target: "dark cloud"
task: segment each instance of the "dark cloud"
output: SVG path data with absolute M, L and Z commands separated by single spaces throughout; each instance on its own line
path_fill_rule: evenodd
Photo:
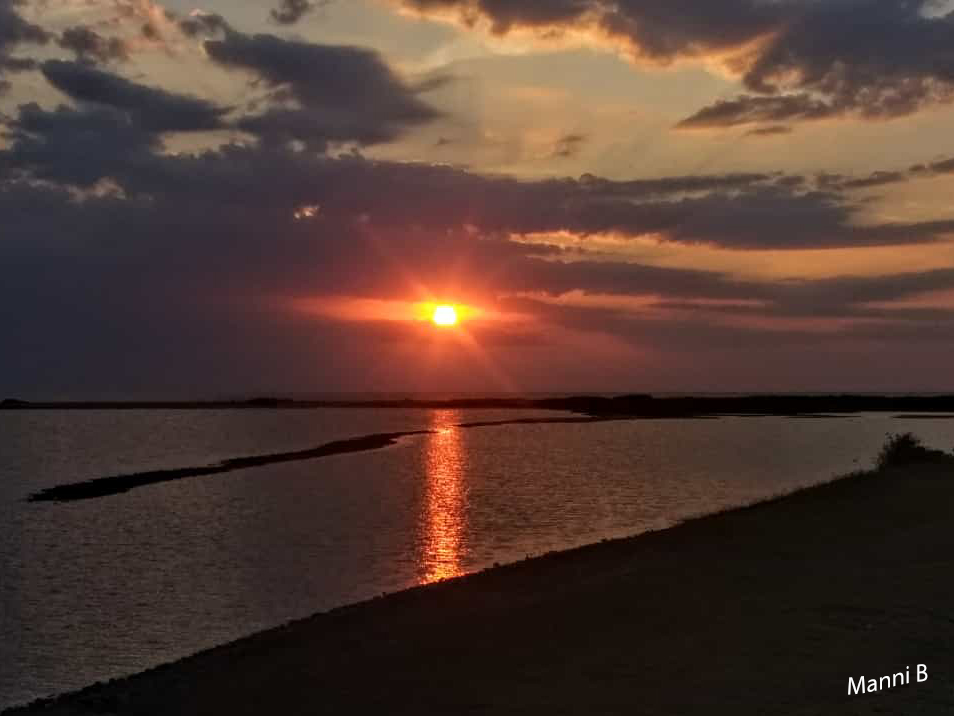
M 163 191 L 162 182 L 149 180 L 161 169 L 162 135 L 167 132 L 212 130 L 222 127 L 226 110 L 204 100 L 142 85 L 82 63 L 53 60 L 41 64 L 42 73 L 52 85 L 78 103 L 79 107 L 60 106 L 52 110 L 43 109 L 36 103 L 21 105 L 16 116 L 6 121 L 9 149 L 0 152 L 0 177 L 5 169 L 50 181 L 79 186 L 91 186 L 104 179 L 121 179 L 133 186 L 148 185 L 153 191 Z
M 840 2 L 806 4 L 805 10 L 769 43 L 743 75 L 743 83 L 758 96 L 744 95 L 732 101 L 716 103 L 682 122 L 680 127 L 725 126 L 764 120 L 779 121 L 808 120 L 852 115 L 875 120 L 906 116 L 928 105 L 951 102 L 954 92 L 954 13 L 934 18 L 924 14 L 933 4 L 925 0 L 853 0 Z
M 954 158 L 942 160 L 933 163 L 929 165 L 930 171 L 941 174 L 954 173 Z
M 331 0 L 320 0 L 317 3 L 310 0 L 281 0 L 280 4 L 275 8 L 270 11 L 269 16 L 274 22 L 284 25 L 289 25 L 297 23 L 302 17 L 311 12 L 317 7 L 322 7 L 328 5 Z
M 772 94 L 794 88 L 825 96 L 832 107 L 841 112 L 852 112 L 871 119 L 888 118 L 908 114 L 927 104 L 950 101 L 954 93 L 954 14 L 928 16 L 936 4 L 931 0 L 842 0 L 838 2 L 804 3 L 802 13 L 759 54 L 744 76 L 745 85 L 756 92 Z
M 681 58 L 719 55 L 742 80 L 749 92 L 734 99 L 715 103 L 680 123 L 680 127 L 718 127 L 761 122 L 802 121 L 847 116 L 881 120 L 910 114 L 928 105 L 950 102 L 954 94 L 954 13 L 939 14 L 936 0 L 730 0 L 718 3 L 698 0 L 518 0 L 506 3 L 495 0 L 395 0 L 426 13 L 454 13 L 469 25 L 485 19 L 494 33 L 503 34 L 519 26 L 551 35 L 587 28 L 616 47 L 623 41 L 632 55 L 642 61 L 666 63 Z
M 580 184 L 591 193 L 598 193 L 604 196 L 646 197 L 673 194 L 739 190 L 752 186 L 770 183 L 783 184 L 787 178 L 796 178 L 762 173 L 730 173 L 719 175 L 692 175 L 621 181 L 608 180 L 587 173 L 580 177 Z
M 34 69 L 36 65 L 32 59 L 14 57 L 9 54 L 14 47 L 24 43 L 46 44 L 50 37 L 48 33 L 40 27 L 24 20 L 18 13 L 16 8 L 24 4 L 23 0 L 0 0 L 0 96 L 10 88 L 10 82 L 4 78 L 5 71 L 14 72 Z
M 37 68 L 38 64 L 34 59 L 22 57 L 8 57 L 0 57 L 0 70 L 7 70 L 15 72 L 33 70 Z
M 69 28 L 63 32 L 57 43 L 62 48 L 72 51 L 79 61 L 91 63 L 103 63 L 128 60 L 129 54 L 127 43 L 119 37 L 105 38 L 87 26 L 77 26 Z
M 840 185 L 846 189 L 859 189 L 875 187 L 900 182 L 905 179 L 905 173 L 898 171 L 876 171 L 865 177 L 845 181 Z
M 136 83 L 116 75 L 80 63 L 52 60 L 44 63 L 41 68 L 44 76 L 53 86 L 77 101 L 111 107 L 127 114 L 135 125 L 145 130 L 154 132 L 211 130 L 222 126 L 222 118 L 227 110 L 219 107 L 205 100 Z
M 858 177 L 821 172 L 815 178 L 817 185 L 824 190 L 840 192 L 844 191 L 880 187 L 904 182 L 918 178 L 929 178 L 954 173 L 954 159 L 945 159 L 926 164 L 922 163 L 913 165 L 906 170 L 877 170 L 866 176 Z
M 730 100 L 721 100 L 710 106 L 703 108 L 693 115 L 679 122 L 676 126 L 681 129 L 710 129 L 765 122 L 774 122 L 806 120 L 827 118 L 839 113 L 837 109 L 825 101 L 814 98 L 807 94 L 790 94 L 775 96 L 764 96 L 742 95 Z
M 504 34 L 517 27 L 527 27 L 549 32 L 590 27 L 616 40 L 625 40 L 636 55 L 658 62 L 669 62 L 679 57 L 733 49 L 776 28 L 780 18 L 788 14 L 778 4 L 747 0 L 726 0 L 717 4 L 692 0 L 519 0 L 512 3 L 495 0 L 397 0 L 406 6 L 425 12 L 456 12 L 463 21 L 471 25 L 481 19 L 489 20 L 493 33 Z
M 273 92 L 278 100 L 292 100 L 293 106 L 273 106 L 260 115 L 245 117 L 239 125 L 268 143 L 281 144 L 297 139 L 313 149 L 323 149 L 331 142 L 355 142 L 367 145 L 393 140 L 409 128 L 435 120 L 440 114 L 416 96 L 423 88 L 412 88 L 399 79 L 376 52 L 356 47 L 323 45 L 287 40 L 264 34 L 250 36 L 229 30 L 222 40 L 206 41 L 205 48 L 210 58 L 219 65 L 253 72 Z
M 88 100 L 99 98 L 100 112 L 82 112 L 63 108 L 53 113 L 28 105 L 12 123 L 14 142 L 4 156 L 8 165 L 50 178 L 62 174 L 64 180 L 89 184 L 104 178 L 113 179 L 131 195 L 179 195 L 185 202 L 196 196 L 215 196 L 231 186 L 232 196 L 252 191 L 250 200 L 265 202 L 274 191 L 287 191 L 292 202 L 282 205 L 289 216 L 301 205 L 321 205 L 323 216 L 348 221 L 367 215 L 375 226 L 417 226 L 428 231 L 458 230 L 470 226 L 485 235 L 542 234 L 566 231 L 585 237 L 597 233 L 655 237 L 660 240 L 689 244 L 709 244 L 735 248 L 784 249 L 911 244 L 933 242 L 954 231 L 954 221 L 861 225 L 857 217 L 863 207 L 840 192 L 851 183 L 841 177 L 821 190 L 801 178 L 782 175 L 740 174 L 616 181 L 585 175 L 577 179 L 526 180 L 476 174 L 452 167 L 327 158 L 282 150 L 276 143 L 263 143 L 264 152 L 233 148 L 197 157 L 168 158 L 154 153 L 160 131 L 197 125 L 179 120 L 180 97 L 149 94 L 153 91 L 137 86 L 150 101 L 138 102 L 73 93 Z M 156 111 L 140 121 L 134 108 L 151 105 Z M 301 116 L 290 110 L 286 116 L 295 121 Z M 247 117 L 241 125 L 256 128 Z M 71 148 L 73 136 L 83 139 Z M 103 73 L 73 65 L 85 72 Z
M 224 17 L 215 13 L 193 13 L 189 17 L 184 19 L 179 22 L 179 28 L 186 36 L 190 37 L 211 36 L 232 31 L 231 27 Z
M 0 55 L 5 55 L 8 50 L 19 43 L 30 43 L 43 44 L 47 42 L 50 34 L 38 26 L 24 20 L 18 13 L 16 8 L 25 4 L 22 0 L 0 0 Z
M 832 211 L 836 201 L 809 193 L 788 196 L 775 176 L 718 176 L 618 182 L 588 176 L 579 180 L 526 181 L 478 175 L 450 167 L 338 158 L 268 148 L 231 146 L 196 155 L 159 154 L 155 136 L 140 131 L 112 106 L 46 111 L 32 104 L 19 110 L 12 147 L 0 154 L 0 218 L 5 230 L 0 253 L 5 279 L 0 285 L 0 314 L 7 329 L 0 365 L 8 390 L 29 385 L 51 390 L 77 382 L 96 390 L 175 389 L 205 395 L 214 390 L 342 388 L 373 364 L 410 365 L 403 351 L 420 352 L 429 334 L 385 322 L 351 322 L 299 313 L 288 307 L 290 299 L 347 296 L 415 300 L 424 286 L 435 293 L 535 316 L 532 325 L 492 330 L 475 327 L 482 345 L 502 364 L 514 369 L 539 346 L 543 360 L 561 330 L 608 335 L 661 353 L 660 365 L 675 365 L 700 352 L 729 351 L 737 364 L 746 354 L 814 344 L 815 350 L 844 349 L 847 337 L 820 338 L 818 332 L 728 324 L 724 321 L 848 318 L 889 321 L 932 326 L 949 319 L 942 313 L 866 313 L 865 303 L 894 300 L 954 286 L 954 271 L 778 283 L 743 280 L 717 272 L 657 267 L 591 257 L 586 252 L 512 241 L 506 232 L 583 226 L 604 214 L 589 205 L 645 203 L 643 221 L 660 214 L 677 240 L 711 224 L 715 236 L 737 230 L 772 244 L 777 237 L 738 227 L 748 220 L 779 234 L 802 220 L 784 212 L 803 212 L 805 221 L 836 226 L 851 215 Z M 547 305 L 514 296 L 523 292 L 559 296 L 571 292 L 654 298 L 668 314 Z M 122 194 L 77 193 L 59 182 L 94 183 L 106 175 L 122 188 Z M 463 357 L 458 381 L 484 375 Z M 301 206 L 318 206 L 314 219 L 299 222 L 294 215 Z M 710 301 L 757 302 L 756 307 L 706 307 Z M 314 365 L 330 383 L 314 382 Z M 390 384 L 408 377 L 396 367 Z M 877 334 L 851 337 L 878 343 Z M 681 207 L 683 223 L 671 223 Z
M 79 60 L 39 64 L 45 78 L 72 103 L 51 109 L 29 102 L 4 119 L 4 149 L 0 149 L 0 266 L 0 319 L 5 327 L 0 393 L 83 386 L 95 392 L 172 389 L 203 397 L 218 391 L 391 388 L 413 381 L 434 332 L 378 319 L 358 321 L 301 310 L 303 303 L 346 297 L 416 300 L 431 293 L 530 318 L 471 327 L 488 360 L 523 379 L 518 386 L 544 379 L 571 390 L 597 372 L 616 387 L 634 376 L 633 355 L 648 356 L 638 373 L 687 388 L 686 377 L 703 372 L 722 387 L 750 388 L 745 376 L 759 373 L 778 390 L 780 370 L 800 376 L 858 377 L 882 387 L 889 367 L 915 364 L 924 375 L 945 375 L 943 359 L 954 345 L 954 315 L 944 308 L 875 306 L 954 288 L 954 270 L 796 281 L 757 281 L 719 272 L 650 266 L 616 256 L 589 239 L 599 233 L 738 249 L 787 249 L 928 243 L 954 232 L 954 221 L 862 225 L 864 202 L 851 192 L 954 171 L 954 161 L 941 159 L 902 171 L 878 171 L 866 176 L 735 173 L 618 181 L 586 174 L 578 178 L 528 179 L 480 174 L 457 167 L 368 160 L 357 154 L 335 157 L 322 150 L 338 142 L 364 145 L 388 141 L 439 116 L 420 96 L 449 80 L 443 76 L 416 84 L 402 79 L 373 51 L 240 34 L 218 15 L 196 14 L 177 22 L 186 36 L 203 39 L 210 61 L 249 73 L 261 109 L 236 117 L 210 101 L 139 83 L 90 65 L 123 58 L 119 50 L 89 28 L 74 28 L 59 39 Z M 745 70 L 749 101 L 732 100 L 696 121 L 704 125 L 785 121 L 868 111 L 888 104 L 882 80 L 855 72 L 866 60 L 854 39 L 838 63 L 854 63 L 836 84 L 797 71 L 828 50 L 824 32 L 816 49 L 794 43 L 787 54 L 778 49 L 789 28 L 820 22 L 821 4 L 732 0 L 725 3 L 575 0 L 501 2 L 482 0 L 468 7 L 493 16 L 497 33 L 518 25 L 584 27 L 592 15 L 604 33 L 629 40 L 645 60 L 664 62 L 683 56 L 732 51 L 769 30 L 779 31 Z M 189 154 L 166 152 L 165 133 L 240 127 L 262 141 Z M 0 63 L 8 70 L 37 68 L 35 60 L 9 54 L 15 43 L 43 41 L 44 31 L 22 23 L 9 0 L 0 0 L 0 42 Z M 457 391 L 483 369 L 473 356 L 460 349 L 442 370 Z M 582 134 L 567 134 L 554 145 L 553 156 L 572 156 L 587 140 Z M 599 307 L 572 304 L 574 295 L 615 297 Z M 756 136 L 781 133 L 789 125 L 757 125 Z M 423 9 L 454 9 L 455 3 L 419 0 Z M 611 346 L 595 363 L 592 352 L 602 341 Z M 851 94 L 862 85 L 875 89 L 869 98 Z
M 156 135 L 132 124 L 125 113 L 106 107 L 80 111 L 63 105 L 52 111 L 45 110 L 35 103 L 20 106 L 17 118 L 9 124 L 8 132 L 12 141 L 11 148 L 0 153 L 0 171 L 5 168 L 28 172 L 30 176 L 46 180 L 81 186 L 91 185 L 125 168 L 149 166 L 154 159 L 153 151 L 160 144 Z

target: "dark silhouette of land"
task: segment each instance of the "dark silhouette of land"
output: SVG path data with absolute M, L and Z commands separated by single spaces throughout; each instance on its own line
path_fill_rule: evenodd
M 681 716 L 888 714 L 908 716 L 951 713 L 954 708 L 954 568 L 954 459 L 901 435 L 879 455 L 879 468 L 762 504 L 690 521 L 671 529 L 554 554 L 342 608 L 269 631 L 146 672 L 12 712 L 10 716 L 104 714 L 319 714 L 647 714 Z M 903 673 L 910 666 L 911 683 L 875 693 L 848 696 L 848 680 Z M 928 681 L 916 683 L 916 664 L 926 664 Z
M 54 501 L 61 502 L 95 498 L 118 494 L 140 487 L 170 481 L 216 474 L 277 463 L 314 459 L 339 454 L 379 449 L 393 444 L 400 438 L 421 433 L 427 431 L 406 431 L 408 432 L 377 434 L 330 442 L 317 447 L 304 450 L 227 459 L 217 463 L 203 466 L 168 469 L 99 478 L 47 488 L 28 497 L 31 502 Z
M 906 396 L 837 394 L 827 395 L 766 395 L 655 397 L 644 393 L 614 397 L 582 396 L 546 398 L 505 398 L 338 400 L 293 400 L 268 397 L 237 401 L 59 402 L 33 402 L 11 399 L 0 401 L 0 409 L 17 410 L 45 409 L 267 409 L 364 408 L 392 409 L 396 408 L 449 409 L 530 409 L 567 411 L 594 416 L 678 417 L 710 415 L 806 415 L 832 413 L 882 412 L 954 413 L 954 395 L 923 396 L 915 395 Z

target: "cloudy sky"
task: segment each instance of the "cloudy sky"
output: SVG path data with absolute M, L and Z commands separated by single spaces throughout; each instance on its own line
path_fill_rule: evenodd
M 552 391 L 951 390 L 954 383 L 954 2 L 935 0 L 290 0 L 191 3 L 187 0 L 0 0 L 0 394 L 27 398 L 208 397 L 341 391 Z M 427 305 L 456 303 L 463 321 L 453 330 L 432 325 Z

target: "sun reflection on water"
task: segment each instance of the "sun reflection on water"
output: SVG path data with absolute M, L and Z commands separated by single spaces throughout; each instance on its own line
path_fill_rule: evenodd
M 463 418 L 457 410 L 437 410 L 432 413 L 432 434 L 427 436 L 425 446 L 425 485 L 423 507 L 421 552 L 419 558 L 422 582 L 430 582 L 462 574 L 461 557 L 466 510 L 465 455 L 462 431 L 456 426 Z

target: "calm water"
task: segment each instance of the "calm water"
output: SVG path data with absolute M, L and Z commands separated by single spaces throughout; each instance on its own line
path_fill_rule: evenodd
M 684 517 L 758 499 L 868 465 L 888 432 L 912 430 L 935 448 L 954 448 L 954 420 L 905 420 L 869 415 L 840 419 L 737 418 L 573 424 L 530 424 L 460 429 L 457 423 L 547 414 L 510 411 L 247 410 L 243 411 L 164 411 L 0 412 L 0 707 L 136 671 L 309 613 L 413 585 L 546 551 L 666 526 Z M 131 471 L 202 464 L 228 457 L 298 449 L 345 437 L 424 428 L 437 431 L 383 450 L 259 468 L 152 486 L 112 497 L 71 503 L 25 503 L 26 495 L 54 484 Z

